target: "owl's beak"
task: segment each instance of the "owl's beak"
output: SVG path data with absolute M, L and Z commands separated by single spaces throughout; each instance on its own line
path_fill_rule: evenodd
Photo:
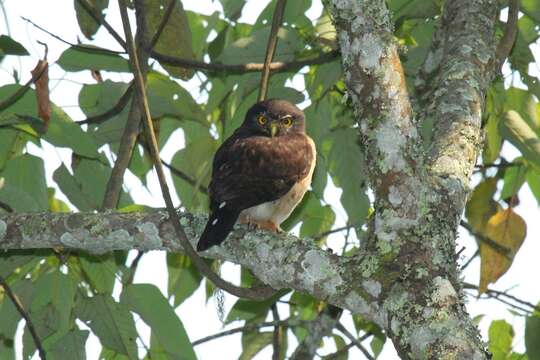
M 271 137 L 275 137 L 278 134 L 279 130 L 279 126 L 277 122 L 273 121 L 269 124 L 270 132 Z

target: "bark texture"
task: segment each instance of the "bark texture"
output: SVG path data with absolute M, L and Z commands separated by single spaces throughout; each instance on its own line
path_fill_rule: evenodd
M 364 250 L 374 260 L 373 273 L 385 273 L 377 303 L 387 317 L 385 327 L 401 358 L 459 359 L 479 359 L 487 357 L 484 346 L 464 307 L 455 254 L 456 231 L 468 195 L 470 178 L 481 142 L 481 111 L 486 91 L 491 79 L 491 67 L 495 54 L 495 28 L 498 12 L 497 2 L 493 0 L 458 0 L 445 2 L 442 19 L 429 56 L 419 79 L 423 81 L 419 98 L 425 100 L 423 116 L 434 119 L 434 131 L 430 144 L 424 144 L 418 134 L 411 103 L 419 103 L 408 94 L 385 1 L 334 0 L 330 3 L 341 47 L 344 72 L 365 148 L 371 186 L 376 196 L 374 217 L 370 225 L 370 235 Z

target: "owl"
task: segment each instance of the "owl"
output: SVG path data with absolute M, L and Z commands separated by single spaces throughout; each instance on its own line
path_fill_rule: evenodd
M 197 251 L 203 251 L 224 241 L 236 222 L 251 224 L 260 228 L 276 232 L 280 230 L 280 225 L 291 213 L 301 200 L 310 185 L 316 161 L 316 150 L 313 140 L 306 134 L 304 113 L 293 104 L 285 100 L 271 99 L 256 103 L 247 112 L 243 122 L 230 137 L 226 139 L 216 152 L 213 163 L 211 181 L 209 186 L 210 214 L 207 224 L 197 244 Z

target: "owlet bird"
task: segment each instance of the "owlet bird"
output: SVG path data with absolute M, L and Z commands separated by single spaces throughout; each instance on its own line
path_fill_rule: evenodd
M 280 229 L 279 225 L 286 219 L 301 200 L 310 185 L 316 161 L 316 149 L 313 141 L 305 132 L 305 121 L 303 112 L 293 104 L 284 100 L 272 99 L 256 103 L 249 109 L 241 126 L 220 146 L 214 157 L 212 177 L 209 187 L 210 205 L 210 216 L 203 233 L 197 245 L 197 251 L 203 251 L 224 241 L 233 228 L 237 220 L 276 232 Z

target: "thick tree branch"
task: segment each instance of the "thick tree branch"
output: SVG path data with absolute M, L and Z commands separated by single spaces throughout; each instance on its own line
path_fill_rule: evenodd
M 379 307 L 376 301 L 380 294 L 379 283 L 387 274 L 372 271 L 373 257 L 366 253 L 355 258 L 340 257 L 318 247 L 312 242 L 284 234 L 276 234 L 263 231 L 250 231 L 247 226 L 237 226 L 225 242 L 204 252 L 201 256 L 237 263 L 251 270 L 255 276 L 275 289 L 293 289 L 310 294 L 317 298 L 359 314 L 383 327 L 387 327 L 386 309 Z M 47 213 L 10 213 L 0 218 L 0 250 L 48 248 L 63 248 L 101 254 L 117 250 L 139 249 L 144 251 L 161 250 L 184 252 L 166 212 L 157 211 L 146 213 Z M 180 221 L 191 244 L 195 245 L 207 221 L 207 216 L 180 213 Z

